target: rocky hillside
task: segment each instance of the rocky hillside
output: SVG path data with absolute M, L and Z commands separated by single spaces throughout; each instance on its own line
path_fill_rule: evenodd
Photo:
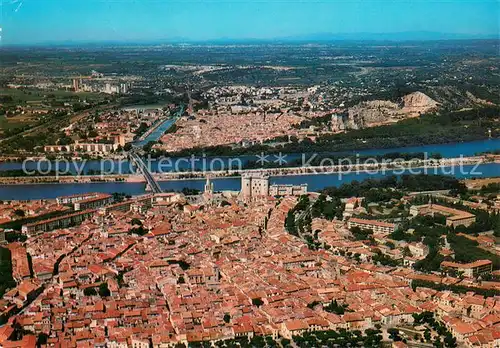
M 339 131 L 347 129 L 358 129 L 396 122 L 408 118 L 417 117 L 422 114 L 437 108 L 438 104 L 435 100 L 420 92 L 414 92 L 403 97 L 399 103 L 391 102 L 393 101 L 378 100 L 362 102 L 350 108 L 347 115 L 334 117 L 332 119 L 331 127 L 333 131 Z
M 403 97 L 402 99 L 403 105 L 402 112 L 409 115 L 409 117 L 415 117 L 421 114 L 426 112 L 437 108 L 438 104 L 437 102 L 425 94 L 420 92 L 414 92 Z

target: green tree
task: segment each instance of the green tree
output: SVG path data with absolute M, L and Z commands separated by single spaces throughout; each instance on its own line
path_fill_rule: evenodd
M 23 217 L 25 216 L 25 212 L 21 209 L 16 209 L 15 211 L 14 209 L 14 214 L 18 217 Z
M 494 236 L 496 237 L 500 237 L 500 214 L 497 214 L 496 216 L 494 228 Z
M 141 226 L 143 225 L 141 220 L 137 218 L 133 218 L 131 221 L 131 225 L 136 225 Z
M 286 219 L 285 220 L 285 227 L 288 232 L 293 235 L 297 235 L 297 227 L 295 223 L 295 216 L 293 210 L 290 210 L 287 215 Z
M 389 333 L 389 338 L 390 338 L 394 341 L 400 341 L 402 340 L 399 334 L 399 330 L 395 328 L 388 328 L 387 331 L 388 335 Z
M 424 333 L 424 337 L 427 342 L 429 342 L 431 339 L 431 334 L 430 330 L 426 329 Z
M 85 296 L 96 296 L 97 294 L 97 292 L 95 288 L 91 287 L 89 288 L 85 288 L 83 292 Z
M 37 341 L 37 346 L 46 345 L 49 336 L 45 333 L 42 332 L 38 334 Z
M 100 284 L 99 289 L 99 295 L 102 297 L 107 297 L 111 295 L 110 291 L 106 282 L 104 282 Z
M 281 338 L 281 343 L 282 347 L 289 347 L 291 343 L 291 341 L 290 340 L 285 338 Z
M 12 276 L 12 270 L 11 253 L 9 249 L 0 246 L 0 296 L 3 296 L 7 289 L 11 288 L 16 286 L 16 283 Z
M 150 152 L 152 148 L 156 143 L 155 141 L 150 141 L 143 146 L 143 151 L 147 153 L 149 153 Z
M 259 307 L 264 304 L 264 303 L 261 298 L 256 298 L 252 299 L 252 304 L 258 307 Z

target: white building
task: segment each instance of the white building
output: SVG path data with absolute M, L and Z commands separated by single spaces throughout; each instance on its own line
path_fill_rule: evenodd
M 413 256 L 418 258 L 422 258 L 426 257 L 429 252 L 429 247 L 421 242 L 417 242 L 419 243 L 410 243 L 409 242 L 408 247 L 410 251 Z
M 274 184 L 269 187 L 269 195 L 272 196 L 300 196 L 306 194 L 307 194 L 307 184 L 295 185 L 282 185 Z
M 349 229 L 356 227 L 373 231 L 375 233 L 382 233 L 386 234 L 394 232 L 396 228 L 396 224 L 384 222 L 384 221 L 371 220 L 367 220 L 353 217 L 348 220 L 347 224 Z

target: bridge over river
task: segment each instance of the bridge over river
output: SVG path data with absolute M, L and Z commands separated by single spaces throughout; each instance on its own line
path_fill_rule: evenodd
M 144 177 L 147 182 L 146 190 L 149 191 L 149 190 L 153 192 L 154 193 L 159 193 L 163 192 L 159 184 L 154 178 L 152 174 L 147 166 L 142 159 L 135 151 L 131 151 L 130 156 L 131 160 L 135 163 L 138 169 Z

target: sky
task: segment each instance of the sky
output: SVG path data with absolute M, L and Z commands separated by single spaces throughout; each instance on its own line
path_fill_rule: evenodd
M 420 31 L 477 36 L 499 37 L 500 1 L 495 0 L 291 0 L 1 0 L 0 25 L 2 29 L 1 43 L 6 45 L 69 42 L 89 42 L 112 41 L 135 42 L 162 40 L 266 39 L 289 37 L 302 37 L 315 34 L 395 33 Z

